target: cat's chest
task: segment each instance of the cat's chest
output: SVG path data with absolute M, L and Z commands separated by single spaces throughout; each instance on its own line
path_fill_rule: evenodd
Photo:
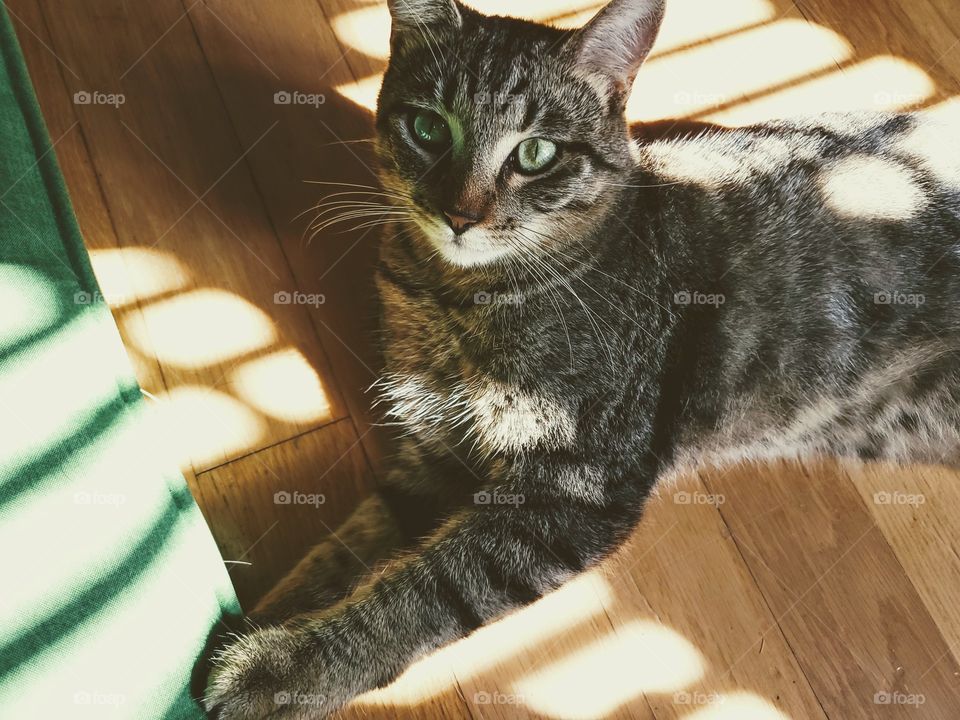
M 482 454 L 515 453 L 534 448 L 553 449 L 570 445 L 576 434 L 576 416 L 570 400 L 552 388 L 530 352 L 522 358 L 514 356 L 516 338 L 506 342 L 484 315 L 484 309 L 475 312 L 456 310 L 387 292 L 384 316 L 386 372 L 377 384 L 379 406 L 387 421 L 423 440 L 473 447 Z
M 574 441 L 576 430 L 575 415 L 566 404 L 540 390 L 527 390 L 480 375 L 453 379 L 412 372 L 395 372 L 386 374 L 378 383 L 379 395 L 386 418 L 422 440 L 456 444 L 468 443 L 482 454 L 515 453 L 536 448 L 551 449 L 568 446 Z

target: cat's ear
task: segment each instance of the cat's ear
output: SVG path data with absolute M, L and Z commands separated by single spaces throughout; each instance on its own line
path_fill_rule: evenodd
M 569 42 L 575 55 L 575 62 L 580 70 L 592 75 L 604 76 L 615 84 L 616 89 L 624 94 L 628 93 L 639 69 L 652 48 L 664 16 L 665 0 L 612 0 L 582 28 L 574 33 Z
M 391 45 L 395 46 L 398 42 L 412 40 L 421 42 L 432 43 L 430 28 L 441 26 L 457 28 L 461 25 L 462 19 L 455 0 L 388 0 L 388 6 L 392 18 Z

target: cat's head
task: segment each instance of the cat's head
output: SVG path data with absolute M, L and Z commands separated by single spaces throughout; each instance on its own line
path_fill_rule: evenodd
M 663 14 L 664 0 L 613 0 L 579 31 L 565 31 L 515 19 L 484 16 L 451 0 L 388 0 L 392 17 L 391 56 L 379 99 L 377 116 L 378 146 L 383 187 L 409 214 L 415 235 L 455 267 L 483 266 L 516 252 L 547 251 L 580 236 L 597 218 L 634 164 L 624 109 L 635 75 L 653 45 Z

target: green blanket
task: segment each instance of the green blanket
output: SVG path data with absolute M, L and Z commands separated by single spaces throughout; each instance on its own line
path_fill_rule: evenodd
M 103 304 L 7 13 L 0 12 L 2 59 L 0 70 L 0 171 L 0 718 L 129 718 L 198 718 L 204 715 L 194 698 L 203 688 L 190 687 L 195 664 L 225 616 L 240 610 L 214 543 L 181 475 L 156 453 L 146 405 L 131 370 L 109 309 Z

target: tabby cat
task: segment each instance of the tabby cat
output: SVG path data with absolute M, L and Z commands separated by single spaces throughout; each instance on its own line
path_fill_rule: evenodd
M 664 0 L 613 0 L 580 30 L 561 30 L 511 18 L 484 16 L 451 0 L 392 0 L 391 55 L 376 114 L 383 210 L 395 223 L 384 236 L 379 274 L 386 372 L 377 386 L 386 418 L 397 427 L 397 449 L 382 493 L 368 500 L 333 538 L 314 549 L 252 614 L 250 626 L 217 655 L 205 702 L 222 719 L 322 717 L 364 692 L 390 682 L 415 660 L 540 597 L 602 560 L 630 535 L 656 482 L 694 463 L 819 454 L 956 463 L 960 449 L 960 161 L 957 133 L 917 114 L 844 115 L 636 141 L 623 113 L 636 73 L 653 45 L 664 13 Z M 352 578 L 387 556 L 390 560 L 358 586 Z

